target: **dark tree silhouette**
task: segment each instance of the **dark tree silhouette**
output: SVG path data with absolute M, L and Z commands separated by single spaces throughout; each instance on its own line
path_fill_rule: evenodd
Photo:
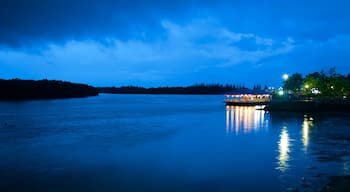
M 85 97 L 90 96 L 94 96 L 98 95 L 97 89 L 91 86 L 86 85 L 61 81 L 51 80 L 41 80 L 37 81 L 31 80 L 26 80 L 15 79 L 11 80 L 0 80 L 0 100 L 15 100 L 38 99 L 45 99 L 66 98 Z
M 163 87 L 151 88 L 147 88 L 132 86 L 126 86 L 115 88 L 117 87 L 99 87 L 98 90 L 101 93 L 111 93 L 132 94 L 222 94 L 239 89 L 248 89 L 242 86 L 228 85 L 212 84 L 206 85 L 208 84 L 197 84 L 195 85 L 184 87 Z
M 301 74 L 300 73 L 296 73 L 292 75 L 286 80 L 284 82 L 283 88 L 287 90 L 292 90 L 290 91 L 298 92 L 302 86 L 303 82 L 303 79 Z

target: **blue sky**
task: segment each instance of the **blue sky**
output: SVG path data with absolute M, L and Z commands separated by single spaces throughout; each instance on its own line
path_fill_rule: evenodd
M 350 74 L 350 15 L 347 9 L 350 5 L 347 1 L 299 1 L 275 0 L 246 1 L 180 0 L 172 1 L 150 0 L 146 1 L 128 0 L 119 1 L 107 0 L 0 0 L 0 78 L 44 79 L 43 78 L 64 80 L 91 84 L 97 86 L 118 86 L 123 85 L 156 86 L 190 85 L 196 83 L 229 83 L 250 86 L 257 84 L 277 86 L 282 83 L 281 74 L 300 72 L 304 74 L 315 71 L 326 70 L 331 67 L 335 67 L 339 73 Z

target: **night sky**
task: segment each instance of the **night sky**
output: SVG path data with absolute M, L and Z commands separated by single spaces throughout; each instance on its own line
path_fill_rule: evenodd
M 158 86 L 190 85 L 196 83 L 229 83 L 250 86 L 257 84 L 277 86 L 282 82 L 282 74 L 300 72 L 304 74 L 315 71 L 326 70 L 331 67 L 335 67 L 337 72 L 345 74 L 350 73 L 350 1 L 294 0 L 221 1 L 169 0 L 125 0 L 121 1 L 111 0 L 0 0 L 0 78 L 5 79 L 17 78 L 26 79 L 54 79 L 85 83 L 97 86 L 119 86 L 123 85 Z

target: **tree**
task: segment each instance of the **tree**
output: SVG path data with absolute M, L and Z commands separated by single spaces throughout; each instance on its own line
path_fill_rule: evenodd
M 294 92 L 299 92 L 301 87 L 302 87 L 303 81 L 302 75 L 300 73 L 296 73 L 292 75 L 286 80 L 284 82 L 283 88 L 287 90 L 290 90 Z
M 313 89 L 314 90 L 316 89 L 319 90 L 321 95 L 324 96 L 339 97 L 346 96 L 350 94 L 350 87 L 349 74 L 348 77 L 347 77 L 343 75 L 336 73 L 335 68 L 330 68 L 328 74 L 325 74 L 322 70 L 321 73 L 315 72 L 310 74 L 306 76 L 303 82 L 304 84 L 303 92 L 306 94 L 311 94 Z
M 323 93 L 325 89 L 326 85 L 325 84 L 326 75 L 321 70 L 321 73 L 317 72 L 312 73 L 307 75 L 303 81 L 304 86 L 303 89 L 302 88 L 304 94 L 309 94 L 313 93 L 311 91 L 312 89 L 316 89 L 320 91 Z
M 257 84 L 259 85 L 254 85 L 253 90 L 261 90 L 261 85 Z
M 338 76 L 334 76 L 327 78 L 327 84 L 326 88 L 325 93 L 330 96 L 338 96 L 336 97 L 348 96 L 350 91 L 350 85 L 346 77 L 345 76 L 337 75 Z

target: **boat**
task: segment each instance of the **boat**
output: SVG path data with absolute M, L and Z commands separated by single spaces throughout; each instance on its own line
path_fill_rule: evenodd
M 247 89 L 243 90 L 239 90 L 232 92 L 227 93 L 223 96 L 225 96 L 225 100 L 226 105 L 246 106 L 266 105 L 270 103 L 272 97 L 271 93 L 265 91 L 259 90 L 252 90 Z

